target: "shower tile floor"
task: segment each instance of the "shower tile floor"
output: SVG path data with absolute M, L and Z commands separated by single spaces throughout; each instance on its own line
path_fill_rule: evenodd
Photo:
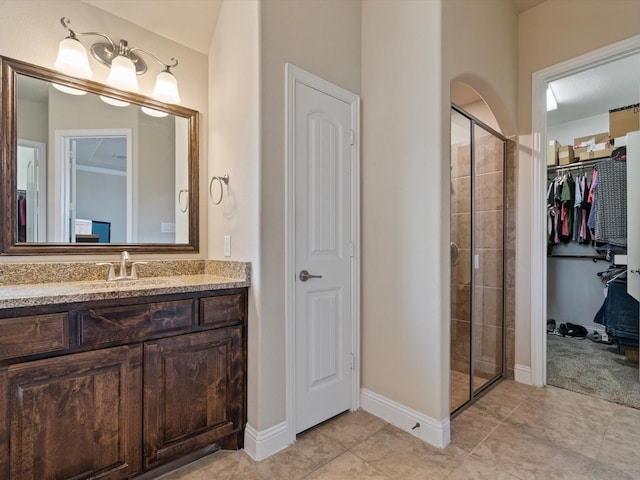
M 495 480 L 554 479 L 621 480 L 640 478 L 640 458 L 637 454 L 637 447 L 640 443 L 640 411 L 577 393 L 548 386 L 535 388 L 506 379 L 451 421 L 452 442 L 444 449 L 437 449 L 363 411 L 345 413 L 299 435 L 296 444 L 260 462 L 253 461 L 243 450 L 218 452 L 164 476 L 162 480 L 294 480 L 305 479 L 342 480 L 438 480 L 488 479 Z

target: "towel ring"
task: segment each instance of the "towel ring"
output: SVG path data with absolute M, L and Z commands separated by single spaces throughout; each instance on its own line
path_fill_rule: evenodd
M 179 191 L 178 198 L 178 203 L 180 212 L 185 213 L 187 212 L 188 208 L 188 196 L 187 198 L 187 202 L 184 207 L 184 210 L 182 207 L 182 194 L 184 193 L 188 194 L 188 189 L 182 189 Z
M 228 186 L 229 180 L 229 175 L 225 174 L 224 176 L 214 176 L 211 180 L 209 186 L 209 195 L 212 201 L 213 201 L 213 197 L 212 188 L 214 181 L 218 181 L 220 188 L 220 192 L 218 200 L 213 202 L 213 205 L 218 205 L 222 202 L 224 190 L 223 189 L 223 183 Z

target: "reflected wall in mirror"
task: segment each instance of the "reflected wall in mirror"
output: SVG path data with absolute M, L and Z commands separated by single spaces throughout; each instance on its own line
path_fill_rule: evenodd
M 198 113 L 176 105 L 167 105 L 139 95 L 118 91 L 94 82 L 74 79 L 53 71 L 10 59 L 0 58 L 2 64 L 3 138 L 2 200 L 8 222 L 2 232 L 2 254 L 85 253 L 126 250 L 147 252 L 198 251 Z

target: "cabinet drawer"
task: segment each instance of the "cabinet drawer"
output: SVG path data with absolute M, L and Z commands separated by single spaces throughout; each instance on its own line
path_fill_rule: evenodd
M 117 307 L 99 308 L 78 312 L 78 318 L 80 333 L 80 346 L 105 344 L 113 342 L 124 341 L 128 342 L 140 339 L 156 334 L 189 329 L 194 325 L 194 302 L 190 299 L 177 301 L 159 302 Z
M 205 326 L 220 325 L 226 324 L 241 323 L 244 319 L 244 303 L 242 293 L 237 294 L 223 295 L 204 298 L 200 298 L 201 325 Z
M 11 358 L 57 351 L 69 348 L 69 322 L 67 312 L 59 313 L 2 319 L 0 323 L 0 360 Z

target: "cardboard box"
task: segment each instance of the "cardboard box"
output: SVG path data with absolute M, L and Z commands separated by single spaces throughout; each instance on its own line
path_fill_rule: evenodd
M 566 165 L 575 162 L 574 155 L 573 147 L 569 146 L 562 146 L 559 148 L 558 155 L 559 165 Z
M 609 129 L 611 138 L 616 138 L 624 136 L 630 132 L 640 130 L 640 104 L 637 104 L 620 108 L 609 111 Z
M 580 161 L 585 161 L 597 159 L 610 157 L 614 149 L 612 146 L 602 150 L 597 150 L 589 152 L 584 152 L 579 154 L 578 157 Z M 575 149 L 574 151 L 574 156 L 576 156 Z
M 574 148 L 574 157 L 582 161 L 592 159 L 608 157 L 611 153 L 613 149 L 608 142 L 604 142 L 606 143 L 591 144 L 587 147 Z
M 558 165 L 558 151 L 560 144 L 555 140 L 549 140 L 547 147 L 547 166 L 554 166 Z
M 584 148 L 588 148 L 591 146 L 609 142 L 609 132 L 603 132 L 589 135 L 582 137 L 575 138 L 573 147 L 574 149 L 574 153 L 576 153 L 576 149 Z

